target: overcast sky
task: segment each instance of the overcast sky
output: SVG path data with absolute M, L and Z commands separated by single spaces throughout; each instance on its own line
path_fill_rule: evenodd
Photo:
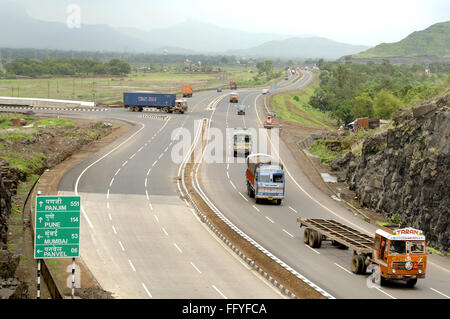
M 42 20 L 66 22 L 67 16 L 66 9 L 69 4 L 78 4 L 81 10 L 81 24 L 106 24 L 116 27 L 134 27 L 146 30 L 171 26 L 189 19 L 194 19 L 219 26 L 255 32 L 264 32 L 293 35 L 316 35 L 351 44 L 375 45 L 384 42 L 397 42 L 414 31 L 422 30 L 435 23 L 450 20 L 450 0 L 280 0 L 111 0 L 14 0 L 14 2 L 23 3 L 29 15 Z

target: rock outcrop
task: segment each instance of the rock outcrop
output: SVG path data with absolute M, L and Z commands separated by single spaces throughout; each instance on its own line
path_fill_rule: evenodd
M 449 252 L 450 246 L 450 113 L 449 105 L 450 93 L 431 103 L 425 104 L 415 108 L 399 110 L 393 117 L 393 127 L 381 133 L 367 138 L 363 142 L 361 156 L 356 156 L 349 152 L 345 156 L 337 158 L 331 164 L 332 168 L 341 170 L 341 174 L 348 184 L 350 189 L 356 192 L 358 200 L 362 205 L 373 208 L 387 217 L 397 214 L 403 224 L 423 230 L 426 235 L 428 244 L 441 251 Z

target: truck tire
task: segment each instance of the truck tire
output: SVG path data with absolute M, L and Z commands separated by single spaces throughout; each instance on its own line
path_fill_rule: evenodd
M 406 283 L 407 287 L 411 287 L 410 288 L 414 287 L 417 282 L 417 278 L 412 278 L 414 279 L 409 279 Z
M 234 151 L 234 157 L 237 157 L 237 151 Z
M 143 107 L 139 107 L 138 110 L 138 112 L 143 112 Z
M 304 242 L 305 244 L 309 244 L 309 238 L 310 230 L 309 228 L 305 228 L 304 233 Z
M 282 199 L 276 199 L 276 205 L 281 205 Z
M 354 254 L 352 258 L 352 260 L 351 271 L 356 274 L 360 274 L 362 273 L 362 269 L 364 262 L 361 256 L 357 254 Z
M 311 229 L 309 235 L 309 246 L 313 248 L 320 248 L 321 246 L 322 236 L 315 230 Z

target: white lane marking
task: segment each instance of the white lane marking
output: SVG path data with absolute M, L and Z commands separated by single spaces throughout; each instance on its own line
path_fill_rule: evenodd
M 142 283 L 142 285 L 147 294 L 151 299 L 152 297 L 152 295 L 151 294 L 144 283 Z
M 136 272 L 136 270 L 133 264 L 129 258 L 128 261 L 133 271 Z
M 448 299 L 450 299 L 450 297 L 439 291 L 435 289 L 430 287 L 430 289 L 438 293 L 439 294 L 440 294 Z
M 313 248 L 308 245 L 305 245 L 306 247 L 310 249 L 316 253 L 320 255 L 320 252 L 319 252 Z
M 347 269 L 344 267 L 343 267 L 340 265 L 336 263 L 334 263 L 335 265 L 351 275 L 353 275 L 352 272 L 351 272 Z
M 157 216 L 155 214 L 154 217 L 159 224 L 159 220 Z
M 252 205 L 253 208 L 259 212 L 261 211 L 254 205 Z
M 122 243 L 121 242 L 120 240 L 119 243 L 119 244 L 123 252 L 124 250 L 125 252 L 125 249 Z
M 149 195 L 147 190 L 145 191 L 146 193 L 147 200 L 149 200 Z
M 110 213 L 108 213 L 109 220 L 112 221 L 112 217 Z
M 193 267 L 194 268 L 201 274 L 201 271 L 192 263 L 194 262 L 190 262 L 190 263 Z
M 174 245 L 181 254 L 182 252 L 182 251 L 179 246 L 175 243 L 174 244 Z
M 147 187 L 147 177 L 145 180 L 145 187 Z
M 169 147 L 166 147 L 164 151 L 164 153 L 168 151 Z
M 396 298 L 384 291 L 378 287 L 375 286 L 374 288 L 388 296 L 393 299 L 398 299 Z
M 122 165 L 123 168 L 128 162 L 128 160 L 126 160 Z
M 119 171 L 120 173 L 121 168 L 120 168 L 116 171 L 115 176 L 118 175 Z
M 143 145 L 142 147 L 138 149 L 138 153 L 139 152 L 143 149 Z
M 161 159 L 163 157 L 164 153 L 161 153 L 158 159 Z
M 136 154 L 135 152 L 129 159 L 130 160 L 134 158 Z
M 159 161 L 156 160 L 152 165 L 153 168 L 157 163 Z
M 145 143 L 144 146 L 147 146 L 148 144 L 149 143 Z
M 236 189 L 236 187 L 230 179 L 230 182 L 234 189 Z
M 289 209 L 298 214 L 298 211 L 293 208 L 290 206 L 289 205 Z
M 151 203 L 149 203 L 149 206 L 152 211 L 153 209 L 153 207 Z
M 109 202 L 107 202 L 107 209 L 109 209 Z
M 270 221 L 270 222 L 274 223 L 274 221 L 268 217 L 266 216 L 264 217 Z
M 227 175 L 228 180 L 230 178 L 228 170 L 226 173 Z
M 225 299 L 229 299 L 214 285 L 211 286 Z
M 117 236 L 117 232 L 113 224 L 112 227 L 114 234 L 116 234 Z
M 109 199 L 110 188 L 109 190 L 108 188 L 107 193 L 107 199 Z
M 114 181 L 114 176 L 111 180 L 110 185 L 109 183 L 109 187 L 111 187 Z
M 227 163 L 227 166 L 226 168 L 228 171 L 229 167 L 229 163 Z
M 248 202 L 248 200 L 241 192 L 237 192 L 241 195 L 242 198 Z
M 284 229 L 282 229 L 283 231 L 291 237 L 294 238 L 294 236 Z
M 166 228 L 162 227 L 163 232 L 167 235 L 165 236 L 169 236 L 169 235 L 165 229 Z
M 151 171 L 151 169 L 150 167 L 147 173 L 147 177 L 150 173 Z

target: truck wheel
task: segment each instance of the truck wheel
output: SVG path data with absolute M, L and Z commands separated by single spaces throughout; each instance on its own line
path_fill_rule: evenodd
M 352 260 L 352 262 L 351 271 L 356 274 L 360 274 L 362 272 L 362 268 L 363 262 L 362 258 L 360 255 L 354 254 Z
M 250 196 L 251 198 L 255 198 L 255 193 L 254 189 L 251 188 L 251 195 Z
M 315 248 L 320 248 L 321 246 L 321 234 L 320 234 L 315 230 L 311 229 L 309 235 L 309 243 L 310 247 Z
M 417 282 L 417 278 L 415 278 L 408 280 L 406 283 L 407 287 L 411 287 L 410 288 L 414 287 Z
M 138 112 L 143 112 L 143 107 L 139 107 Z
M 276 201 L 276 205 L 281 205 L 282 199 L 277 199 Z
M 309 228 L 305 228 L 304 233 L 304 242 L 305 244 L 309 244 L 309 240 L 310 230 Z

